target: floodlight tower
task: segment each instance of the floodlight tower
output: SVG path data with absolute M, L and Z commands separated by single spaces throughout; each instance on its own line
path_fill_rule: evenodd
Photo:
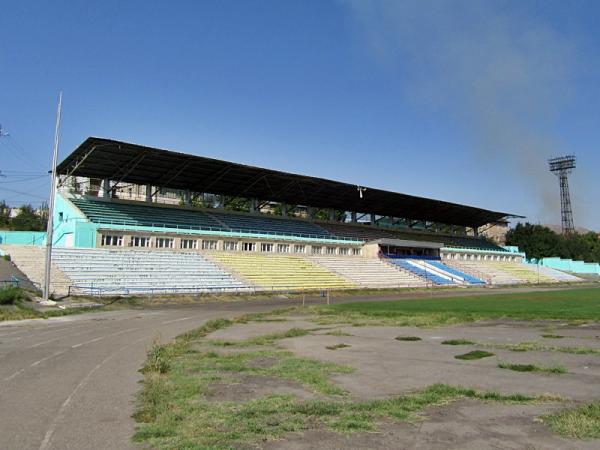
M 553 158 L 548 160 L 550 171 L 558 176 L 560 184 L 561 210 L 561 214 L 562 234 L 570 234 L 574 232 L 573 216 L 570 198 L 568 182 L 568 177 L 576 166 L 576 158 L 572 155 Z

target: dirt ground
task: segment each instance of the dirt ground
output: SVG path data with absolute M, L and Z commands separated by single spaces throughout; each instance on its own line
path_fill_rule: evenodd
M 565 401 L 529 404 L 505 404 L 465 399 L 443 406 L 427 408 L 421 419 L 413 423 L 387 421 L 381 424 L 377 432 L 341 434 L 321 429 L 289 434 L 285 439 L 267 442 L 263 449 L 379 449 L 384 448 L 437 449 L 592 449 L 600 448 L 600 440 L 575 440 L 562 438 L 548 429 L 538 418 L 553 411 L 600 398 L 600 354 L 577 354 L 555 351 L 531 351 L 519 352 L 496 347 L 500 345 L 534 342 L 540 345 L 560 347 L 585 347 L 600 350 L 600 325 L 579 325 L 539 322 L 498 321 L 433 328 L 384 327 L 320 326 L 303 317 L 288 317 L 286 321 L 239 324 L 215 332 L 207 338 L 233 342 L 268 334 L 284 332 L 292 328 L 311 330 L 307 335 L 277 341 L 278 346 L 300 356 L 350 366 L 355 369 L 353 373 L 333 375 L 332 380 L 349 393 L 351 399 L 359 401 L 386 398 L 423 389 L 436 383 L 440 383 L 506 394 L 549 395 L 561 397 Z M 209 400 L 218 401 L 247 400 L 274 393 L 289 393 L 302 398 L 315 398 L 299 384 L 267 377 L 249 376 L 217 384 L 208 396 Z M 568 373 L 556 374 L 513 371 L 497 367 L 500 362 L 531 364 L 543 366 L 563 366 Z M 492 352 L 494 356 L 476 360 L 458 360 L 455 356 L 477 349 Z M 450 339 L 468 339 L 478 345 L 443 345 L 442 341 Z M 398 341 L 397 336 L 419 336 L 421 341 Z M 561 335 L 561 339 L 543 338 L 548 334 Z M 333 350 L 340 343 L 348 346 Z M 269 364 L 269 361 L 257 361 L 256 364 Z

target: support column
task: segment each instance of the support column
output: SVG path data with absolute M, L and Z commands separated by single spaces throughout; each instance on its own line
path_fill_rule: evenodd
M 472 228 L 473 232 L 473 236 L 476 237 L 480 236 L 479 235 L 478 231 L 478 227 L 477 226 L 473 226 Z
M 329 220 L 332 222 L 334 222 L 336 218 L 336 213 L 334 209 L 329 209 Z
M 146 202 L 152 203 L 152 185 L 150 184 L 146 184 L 145 194 L 146 200 Z
M 376 223 L 376 217 L 375 213 L 370 213 L 370 219 L 371 225 L 375 225 Z
M 250 212 L 253 213 L 257 211 L 258 207 L 258 200 L 255 198 L 251 198 L 250 201 Z
M 357 221 L 357 213 L 354 211 L 352 211 L 351 214 L 351 221 L 352 223 L 356 223 Z
M 110 194 L 110 180 L 108 179 L 103 179 L 101 185 L 101 196 L 104 198 L 109 198 Z
M 184 193 L 184 202 L 185 206 L 191 206 L 192 204 L 192 197 L 191 192 L 188 188 Z
M 315 216 L 315 212 L 313 207 L 309 206 L 307 208 L 307 218 L 310 220 L 314 220 Z
M 289 216 L 288 215 L 288 205 L 285 203 L 281 203 L 282 216 L 285 217 Z

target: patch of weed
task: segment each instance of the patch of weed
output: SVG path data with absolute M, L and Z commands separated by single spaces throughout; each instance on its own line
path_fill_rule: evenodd
M 350 345 L 342 343 L 338 343 L 340 344 L 330 345 L 332 346 L 327 346 L 326 349 L 331 350 L 336 350 L 344 348 L 350 347 Z
M 268 346 L 273 344 L 277 341 L 282 339 L 289 338 L 300 337 L 309 334 L 309 331 L 301 328 L 293 328 L 284 332 L 282 332 L 259 336 L 242 340 L 235 341 L 211 340 L 207 342 L 213 346 L 230 347 Z
M 567 369 L 561 365 L 546 366 L 542 366 L 534 364 L 519 364 L 504 362 L 499 362 L 498 367 L 503 369 L 507 369 L 519 372 L 534 372 L 554 374 L 563 374 L 567 373 Z
M 415 336 L 399 336 L 395 338 L 395 339 L 399 341 L 421 341 L 422 339 L 422 338 Z
M 517 344 L 487 343 L 476 343 L 479 345 L 493 348 L 497 348 L 520 352 L 531 351 L 544 351 L 577 354 L 596 354 L 600 355 L 600 349 L 596 348 L 588 347 L 555 346 L 551 345 L 541 344 L 537 342 L 522 342 Z
M 474 342 L 464 339 L 452 339 L 450 340 L 445 340 L 441 342 L 441 344 L 446 345 L 471 345 L 475 344 Z
M 480 350 L 476 350 L 467 353 L 455 356 L 456 359 L 465 360 L 475 360 L 484 358 L 492 356 L 494 356 L 494 354 L 490 352 Z
M 342 337 L 347 336 L 353 336 L 352 334 L 345 332 L 341 330 L 333 330 L 323 334 L 325 334 L 325 335 Z
M 560 339 L 564 338 L 564 336 L 555 334 L 543 334 L 541 335 L 543 338 L 550 339 Z
M 542 417 L 542 420 L 554 431 L 565 437 L 583 439 L 600 438 L 600 402 L 596 402 L 591 404 L 565 410 Z
M 26 299 L 26 297 L 22 289 L 14 286 L 8 286 L 0 289 L 0 305 L 14 305 Z

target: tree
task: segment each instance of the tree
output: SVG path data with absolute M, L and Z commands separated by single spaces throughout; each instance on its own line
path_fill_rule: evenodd
M 597 234 L 592 232 L 584 234 L 561 235 L 556 233 L 548 228 L 540 225 L 534 225 L 527 223 L 523 224 L 519 223 L 516 227 L 507 233 L 507 245 L 513 245 L 517 246 L 526 253 L 528 257 L 537 259 L 547 257 L 557 257 L 594 262 L 600 262 L 600 239 Z
M 223 208 L 226 210 L 245 212 L 250 212 L 250 200 L 245 198 L 240 197 L 228 196 L 223 196 Z
M 323 221 L 330 221 L 330 209 L 318 209 L 315 213 L 315 219 Z M 334 222 L 341 222 L 345 221 L 346 217 L 346 212 L 339 210 L 334 210 Z
M 9 224 L 10 220 L 10 207 L 8 206 L 4 200 L 3 199 L 0 203 L 0 227 L 3 228 L 7 228 Z
M 10 221 L 10 229 L 17 231 L 44 231 L 46 228 L 46 221 L 37 214 L 31 205 L 22 205 L 17 216 Z

